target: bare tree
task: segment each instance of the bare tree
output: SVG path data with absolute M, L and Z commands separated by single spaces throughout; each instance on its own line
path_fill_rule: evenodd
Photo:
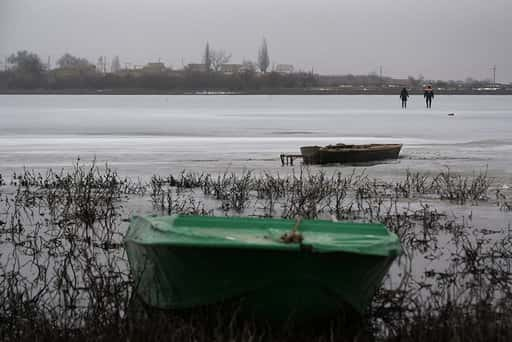
M 211 65 L 213 70 L 218 72 L 221 68 L 222 64 L 225 64 L 229 62 L 231 58 L 231 54 L 227 54 L 224 50 L 212 50 L 210 51 L 211 61 Z
M 210 71 L 212 67 L 212 52 L 209 46 L 209 45 L 208 41 L 206 44 L 205 51 L 203 57 L 203 65 L 204 63 L 208 71 Z
M 261 72 L 265 73 L 270 63 L 268 52 L 268 50 L 267 43 L 265 38 L 263 38 L 263 41 L 258 54 L 258 66 Z

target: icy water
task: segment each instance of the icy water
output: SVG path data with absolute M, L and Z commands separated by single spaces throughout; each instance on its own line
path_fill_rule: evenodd
M 95 159 L 100 163 L 107 162 L 122 175 L 146 178 L 155 173 L 164 175 L 185 170 L 203 172 L 219 172 L 250 169 L 284 173 L 291 172 L 291 167 L 280 167 L 279 153 L 298 153 L 301 145 L 341 143 L 403 143 L 403 149 L 399 160 L 373 165 L 360 165 L 376 176 L 403 175 L 406 169 L 437 173 L 444 168 L 468 174 L 485 169 L 502 184 L 512 184 L 512 96 L 436 96 L 431 110 L 426 110 L 422 96 L 411 96 L 407 110 L 401 110 L 399 96 L 175 96 L 3 95 L 0 99 L 0 173 L 9 173 L 24 167 L 39 169 L 69 167 L 78 157 L 84 161 Z M 354 167 L 354 165 L 316 167 L 330 171 Z

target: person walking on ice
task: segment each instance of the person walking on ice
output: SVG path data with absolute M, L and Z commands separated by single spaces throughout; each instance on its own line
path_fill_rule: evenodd
M 427 108 L 431 108 L 432 99 L 434 98 L 434 93 L 431 85 L 428 85 L 425 89 L 424 93 L 424 97 L 426 101 L 426 106 Z
M 409 96 L 408 92 L 406 88 L 403 88 L 400 94 L 400 96 L 402 103 L 402 108 L 406 108 L 407 106 L 407 100 Z

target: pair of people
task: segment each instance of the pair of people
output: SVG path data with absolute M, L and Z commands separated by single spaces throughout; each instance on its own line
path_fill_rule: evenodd
M 425 88 L 424 95 L 424 97 L 426 101 L 426 106 L 427 108 L 431 108 L 432 99 L 434 98 L 434 93 L 432 87 L 430 85 Z M 406 108 L 407 106 L 407 100 L 409 96 L 408 92 L 406 88 L 403 88 L 401 92 L 400 97 L 402 101 L 402 108 Z

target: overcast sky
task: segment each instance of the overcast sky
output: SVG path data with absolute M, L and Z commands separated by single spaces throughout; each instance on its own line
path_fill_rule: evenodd
M 285 63 L 294 65 L 296 69 L 311 70 L 324 74 L 365 74 L 378 71 L 381 64 L 385 75 L 403 78 L 422 74 L 427 79 L 464 79 L 468 77 L 483 79 L 491 77 L 491 66 L 495 64 L 497 81 L 512 82 L 512 0 L 257 0 L 0 0 L 0 56 L 2 60 L 11 53 L 23 49 L 37 52 L 45 62 L 50 55 L 53 61 L 66 52 L 96 61 L 101 54 L 110 59 L 118 54 L 122 63 L 142 64 L 159 59 L 174 68 L 181 68 L 182 63 L 200 62 L 206 41 L 214 48 L 232 53 L 231 62 L 238 63 L 245 59 L 255 60 L 263 37 L 267 38 L 271 64 Z

